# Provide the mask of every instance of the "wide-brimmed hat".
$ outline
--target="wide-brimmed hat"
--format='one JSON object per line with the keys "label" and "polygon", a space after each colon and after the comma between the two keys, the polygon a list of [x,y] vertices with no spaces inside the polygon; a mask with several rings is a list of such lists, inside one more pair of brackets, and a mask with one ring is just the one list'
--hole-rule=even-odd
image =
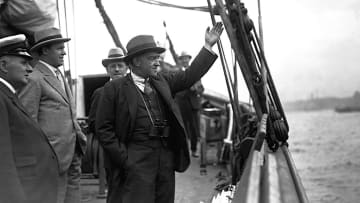
{"label": "wide-brimmed hat", "polygon": [[180,56],[179,57],[179,58],[188,57],[191,59],[192,57],[188,52],[184,51],[182,51]]}
{"label": "wide-brimmed hat", "polygon": [[17,35],[9,36],[8,37],[2,38],[0,40],[0,57],[3,56],[8,55],[24,57],[31,60],[32,58],[32,56],[27,52],[28,44],[25,35],[21,34]]}
{"label": "wide-brimmed hat", "polygon": [[57,28],[48,28],[50,29],[46,29],[38,31],[34,33],[34,44],[30,49],[30,51],[33,51],[43,46],[50,44],[65,42],[69,41],[71,39],[69,38],[63,38],[59,29]]}
{"label": "wide-brimmed hat", "polygon": [[112,48],[110,49],[108,54],[108,58],[102,60],[102,62],[103,66],[107,67],[110,63],[117,62],[125,61],[124,60],[125,56],[121,48],[115,47],[117,48]]}
{"label": "wide-brimmed hat", "polygon": [[158,45],[155,41],[153,36],[149,35],[138,35],[133,38],[128,42],[126,47],[128,52],[126,58],[125,56],[125,61],[128,62],[134,57],[140,55],[144,53],[151,52],[163,53],[166,49],[162,47],[158,46]]}

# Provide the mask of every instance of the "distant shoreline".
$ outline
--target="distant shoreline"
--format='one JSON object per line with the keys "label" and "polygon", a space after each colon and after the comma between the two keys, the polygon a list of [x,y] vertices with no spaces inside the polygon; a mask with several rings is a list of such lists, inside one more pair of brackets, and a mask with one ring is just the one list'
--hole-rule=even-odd
{"label": "distant shoreline", "polygon": [[284,102],[283,104],[285,111],[307,111],[328,110],[334,110],[335,112],[336,108],[339,112],[349,112],[353,110],[359,110],[360,112],[360,92],[356,91],[352,97],[348,97],[342,98],[332,97],[314,98],[306,100],[300,100],[289,102]]}

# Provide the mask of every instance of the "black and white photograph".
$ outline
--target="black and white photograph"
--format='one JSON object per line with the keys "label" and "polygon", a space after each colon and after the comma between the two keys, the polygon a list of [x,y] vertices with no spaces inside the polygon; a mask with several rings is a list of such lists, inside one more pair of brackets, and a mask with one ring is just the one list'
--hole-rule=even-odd
{"label": "black and white photograph", "polygon": [[0,157],[0,203],[276,203],[360,203],[360,79],[360,1],[354,0],[335,1],[331,0],[142,0],[92,0],[86,1],[64,0],[0,0]]}

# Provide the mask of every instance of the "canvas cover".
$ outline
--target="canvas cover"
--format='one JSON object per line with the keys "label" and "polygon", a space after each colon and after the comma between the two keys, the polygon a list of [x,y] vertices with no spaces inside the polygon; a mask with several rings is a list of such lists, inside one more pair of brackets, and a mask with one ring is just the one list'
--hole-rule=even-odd
{"label": "canvas cover", "polygon": [[0,0],[0,37],[2,37],[14,34],[23,33],[29,35],[36,31],[46,28],[53,27],[57,16],[57,7],[56,0]]}

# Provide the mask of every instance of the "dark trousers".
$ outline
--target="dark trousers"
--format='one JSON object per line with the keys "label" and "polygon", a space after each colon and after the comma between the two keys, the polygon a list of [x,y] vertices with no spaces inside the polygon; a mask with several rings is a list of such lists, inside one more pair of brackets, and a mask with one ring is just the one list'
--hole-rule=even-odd
{"label": "dark trousers", "polygon": [[184,125],[190,140],[190,148],[192,152],[196,152],[197,150],[197,143],[200,136],[200,118],[199,111],[194,109],[189,111],[188,111],[182,115],[184,119]]}
{"label": "dark trousers", "polygon": [[67,172],[63,174],[60,175],[58,179],[58,198],[57,203],[76,203],[80,202],[81,198],[80,188],[81,168],[81,156],[77,149],[76,149],[70,166]]}
{"label": "dark trousers", "polygon": [[[173,152],[162,145],[160,140],[152,140],[150,141],[144,141],[147,143],[128,143],[128,160],[124,172],[120,173],[116,171],[110,174],[114,179],[110,181],[108,199],[108,203],[116,202],[129,203],[174,203],[175,187],[175,178]],[[116,179],[121,181],[113,181]]]}

